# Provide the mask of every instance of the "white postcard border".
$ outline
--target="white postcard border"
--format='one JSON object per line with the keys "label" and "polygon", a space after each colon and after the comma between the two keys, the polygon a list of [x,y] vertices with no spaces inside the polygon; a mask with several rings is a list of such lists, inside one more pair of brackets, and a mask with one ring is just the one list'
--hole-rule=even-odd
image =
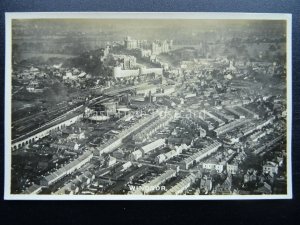
{"label": "white postcard border", "polygon": [[[231,13],[209,12],[20,12],[16,13],[9,12],[5,14],[5,136],[5,154],[4,199],[9,200],[247,200],[289,199],[293,198],[292,189],[292,153],[291,155],[292,145],[291,141],[292,139],[292,14],[266,13]],[[287,195],[198,195],[176,195],[172,196],[156,195],[75,195],[36,195],[14,194],[10,194],[11,166],[11,71],[11,49],[11,40],[12,36],[11,31],[12,19],[207,19],[222,20],[226,19],[237,20],[286,20],[287,24],[287,41],[286,45],[287,55],[287,160]]]}

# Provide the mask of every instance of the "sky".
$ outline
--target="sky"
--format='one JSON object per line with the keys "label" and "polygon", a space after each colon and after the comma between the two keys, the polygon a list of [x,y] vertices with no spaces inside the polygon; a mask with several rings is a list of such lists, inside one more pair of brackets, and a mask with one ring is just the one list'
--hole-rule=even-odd
{"label": "sky", "polygon": [[99,34],[104,33],[114,33],[121,36],[131,36],[144,39],[150,38],[158,38],[160,37],[169,38],[190,34],[190,35],[215,31],[220,33],[237,32],[265,32],[269,30],[274,31],[285,32],[285,21],[255,20],[215,20],[193,19],[112,19],[24,19],[20,20],[13,20],[13,30],[22,30],[32,31],[31,33],[37,33],[44,31],[49,33],[70,32],[79,32]]}

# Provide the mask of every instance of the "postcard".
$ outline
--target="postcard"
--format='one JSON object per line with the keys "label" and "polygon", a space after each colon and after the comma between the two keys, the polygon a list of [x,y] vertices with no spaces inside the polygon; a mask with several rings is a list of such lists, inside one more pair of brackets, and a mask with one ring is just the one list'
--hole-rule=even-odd
{"label": "postcard", "polygon": [[151,13],[137,12],[131,13],[85,12],[61,13],[6,13],[5,114],[5,199],[12,200],[224,200],[253,199],[292,199],[291,116],[292,99],[291,72],[291,14],[219,13]]}

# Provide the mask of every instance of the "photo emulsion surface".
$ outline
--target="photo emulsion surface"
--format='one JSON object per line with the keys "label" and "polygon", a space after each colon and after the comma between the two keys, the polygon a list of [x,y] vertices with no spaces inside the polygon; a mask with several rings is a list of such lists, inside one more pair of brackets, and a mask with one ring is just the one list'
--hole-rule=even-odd
{"label": "photo emulsion surface", "polygon": [[226,17],[215,19],[213,14],[203,19],[199,16],[173,17],[137,16],[129,14],[114,17],[82,17],[72,15],[72,18],[42,18],[7,17],[7,35],[6,44],[8,51],[6,65],[6,197],[28,199],[62,198],[67,199],[136,199],[199,199],[280,198],[290,198],[290,177],[289,112],[290,47],[289,21],[283,17],[276,19],[259,18],[256,14],[253,18]]}

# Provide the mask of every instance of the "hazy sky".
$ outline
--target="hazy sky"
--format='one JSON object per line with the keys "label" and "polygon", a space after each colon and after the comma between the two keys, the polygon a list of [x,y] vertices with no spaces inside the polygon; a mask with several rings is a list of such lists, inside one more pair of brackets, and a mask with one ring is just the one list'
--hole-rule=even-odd
{"label": "hazy sky", "polygon": [[138,39],[165,38],[170,39],[182,36],[192,35],[215,31],[222,33],[238,32],[257,32],[259,33],[271,31],[275,31],[283,34],[285,31],[285,21],[273,20],[215,20],[193,19],[25,19],[21,20],[13,20],[13,31],[26,30],[38,33],[42,31],[55,34],[55,33],[68,32],[82,32],[100,34],[104,32],[113,33],[117,39],[128,35]]}
{"label": "hazy sky", "polygon": [[126,28],[131,29],[139,29],[143,28],[154,29],[176,29],[180,28],[191,29],[202,29],[206,30],[213,29],[220,29],[224,28],[228,29],[240,29],[244,28],[249,29],[260,29],[264,28],[279,29],[285,29],[285,21],[257,20],[208,20],[184,19],[186,20],[170,19],[28,19],[26,20],[14,20],[12,25],[19,25],[27,27],[29,29],[40,28],[55,28],[59,30],[63,29],[72,30],[102,29],[104,30],[112,28],[118,29],[122,29]]}

